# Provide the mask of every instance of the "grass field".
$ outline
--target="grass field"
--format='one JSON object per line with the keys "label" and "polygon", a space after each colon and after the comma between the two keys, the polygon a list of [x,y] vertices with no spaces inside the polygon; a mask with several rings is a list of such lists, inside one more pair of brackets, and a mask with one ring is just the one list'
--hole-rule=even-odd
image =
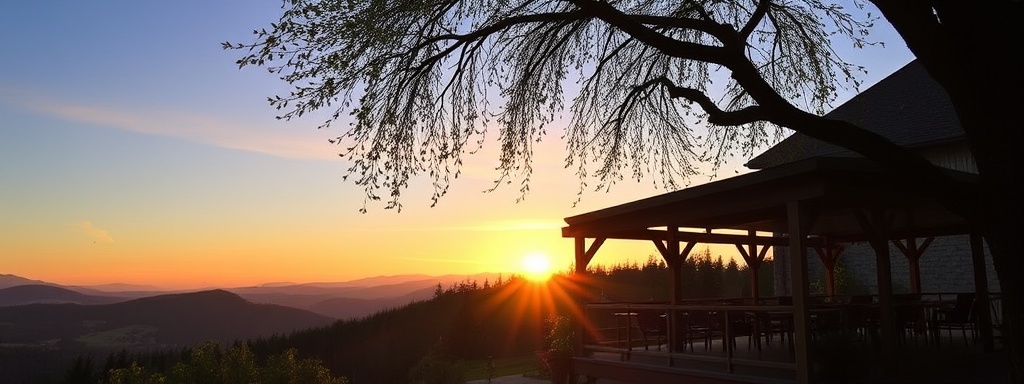
{"label": "grass field", "polygon": [[536,355],[532,355],[497,359],[493,359],[494,372],[489,372],[488,368],[490,361],[486,359],[482,360],[475,360],[466,362],[467,369],[466,376],[466,380],[474,380],[487,379],[490,373],[491,377],[496,377],[536,372],[538,363]]}
{"label": "grass field", "polygon": [[152,326],[140,325],[132,325],[111,330],[91,333],[80,336],[75,340],[91,347],[110,348],[124,347],[149,344],[154,343],[154,335],[158,329]]}

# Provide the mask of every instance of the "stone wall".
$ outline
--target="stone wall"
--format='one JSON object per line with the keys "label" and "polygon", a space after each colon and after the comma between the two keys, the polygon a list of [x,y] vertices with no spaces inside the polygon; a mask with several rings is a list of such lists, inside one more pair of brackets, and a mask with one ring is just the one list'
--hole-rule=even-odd
{"label": "stone wall", "polygon": [[[968,235],[952,236],[936,237],[919,259],[922,293],[974,292],[974,274]],[[878,292],[875,253],[868,243],[848,243],[839,261],[855,293],[869,293],[874,294]],[[910,293],[909,267],[907,259],[900,250],[890,243],[891,267],[894,293]],[[774,247],[773,252],[775,260],[775,291],[780,295],[789,294],[789,268],[788,251],[786,247]],[[815,252],[807,250],[809,281],[813,287],[822,287],[824,280],[824,266]],[[985,252],[985,261],[989,292],[1000,292],[997,277],[986,245]]]}

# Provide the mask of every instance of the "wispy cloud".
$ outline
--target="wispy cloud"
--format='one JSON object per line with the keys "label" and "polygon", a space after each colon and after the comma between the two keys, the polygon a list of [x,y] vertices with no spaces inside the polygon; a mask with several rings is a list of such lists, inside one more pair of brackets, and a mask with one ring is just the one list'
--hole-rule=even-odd
{"label": "wispy cloud", "polygon": [[545,220],[507,220],[503,221],[493,221],[472,225],[424,228],[429,230],[454,231],[523,231],[546,230],[556,230],[562,227],[559,221]]}
{"label": "wispy cloud", "polygon": [[422,257],[398,257],[398,259],[410,261],[429,262],[437,263],[456,264],[488,265],[488,263],[484,261],[480,260],[462,259],[438,258]]}
{"label": "wispy cloud", "polygon": [[177,111],[166,111],[126,110],[116,107],[57,101],[44,98],[20,95],[19,97],[2,97],[6,103],[14,103],[25,109],[69,121],[99,125],[126,131],[171,137],[219,147],[260,153],[280,157],[302,159],[336,159],[338,148],[329,144],[324,133],[311,129],[283,129],[272,127],[272,122],[265,125],[250,125],[229,121],[225,117],[204,115]]}
{"label": "wispy cloud", "polygon": [[115,241],[110,235],[108,231],[95,226],[90,220],[84,220],[75,224],[74,228],[77,232],[89,236],[94,242],[107,243],[111,243]]}

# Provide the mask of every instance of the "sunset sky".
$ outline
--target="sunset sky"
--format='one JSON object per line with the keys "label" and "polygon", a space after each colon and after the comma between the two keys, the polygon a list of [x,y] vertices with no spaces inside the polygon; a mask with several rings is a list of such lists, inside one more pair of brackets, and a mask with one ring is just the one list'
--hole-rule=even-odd
{"label": "sunset sky", "polygon": [[[430,208],[430,189],[412,187],[404,197],[401,214],[373,204],[362,215],[363,190],[341,180],[347,166],[327,139],[340,135],[343,123],[326,132],[314,129],[323,116],[288,122],[277,121],[265,98],[288,91],[287,85],[260,69],[239,70],[234,63],[240,53],[221,50],[221,41],[250,42],[251,31],[277,20],[280,0],[92,1],[0,1],[0,273],[70,285],[88,285],[118,282],[176,288],[249,285],[279,281],[306,282],[350,280],[369,276],[419,273],[432,275],[519,271],[523,258],[532,253],[546,254],[557,269],[569,268],[573,241],[559,237],[564,217],[664,192],[653,188],[650,180],[618,184],[610,193],[587,191],[578,207],[573,207],[579,184],[572,170],[563,169],[564,152],[555,129],[539,147],[531,193],[518,204],[516,187],[483,194],[497,175],[493,144],[467,159],[464,174],[438,206]],[[882,21],[874,37],[889,44],[860,51],[849,59],[868,68],[867,86],[912,60],[904,45]],[[594,261],[608,264],[628,260],[643,261],[657,251],[649,243],[607,243]],[[743,172],[744,159],[736,159],[720,178]],[[736,251],[726,248],[716,253],[730,258]],[[695,185],[710,180],[710,175],[692,180]]]}

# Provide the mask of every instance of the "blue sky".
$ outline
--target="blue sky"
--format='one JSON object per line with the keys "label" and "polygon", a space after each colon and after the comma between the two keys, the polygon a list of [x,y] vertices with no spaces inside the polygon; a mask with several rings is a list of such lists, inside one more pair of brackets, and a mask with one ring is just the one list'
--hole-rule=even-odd
{"label": "blue sky", "polygon": [[[340,180],[346,167],[327,140],[341,133],[314,129],[322,116],[288,122],[278,121],[265,98],[288,90],[287,85],[260,69],[239,70],[234,63],[240,52],[221,50],[222,41],[248,42],[253,29],[266,26],[277,18],[281,1],[9,1],[0,3],[0,260],[0,272],[70,284],[96,284],[116,281],[170,286],[235,285],[284,280],[315,281],[352,279],[366,276],[403,273],[456,274],[512,270],[526,253],[549,253],[555,265],[568,265],[572,247],[557,232],[563,217],[661,192],[645,184],[623,186],[608,194],[588,194],[579,208],[572,207],[577,187],[571,171],[562,170],[563,154],[555,139],[542,145],[532,195],[518,205],[514,188],[482,195],[495,176],[496,157],[485,154],[470,158],[464,176],[437,208],[429,208],[429,191],[410,191],[401,214],[372,207],[369,214],[359,214],[363,191]],[[869,85],[911,60],[891,30],[880,29],[875,36],[890,43],[885,50],[874,48],[850,58],[870,69],[865,81]],[[617,256],[643,261],[652,251],[626,248]],[[615,255],[615,246],[601,250]]]}

